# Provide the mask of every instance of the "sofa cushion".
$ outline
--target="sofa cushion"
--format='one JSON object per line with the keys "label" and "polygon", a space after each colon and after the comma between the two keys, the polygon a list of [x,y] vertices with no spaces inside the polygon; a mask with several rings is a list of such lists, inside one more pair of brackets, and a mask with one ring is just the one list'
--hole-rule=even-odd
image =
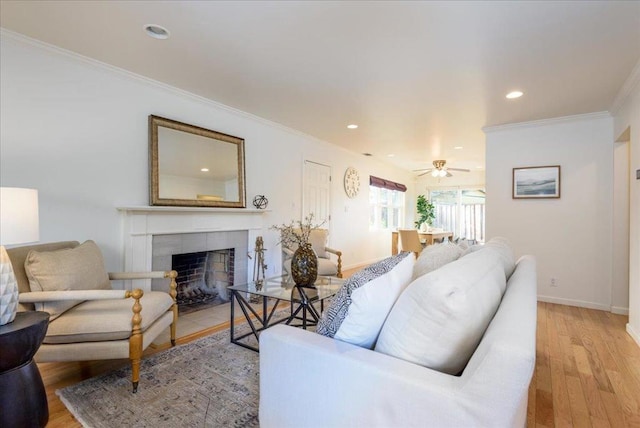
{"label": "sofa cushion", "polygon": [[446,264],[456,260],[460,257],[463,251],[459,246],[448,241],[445,241],[444,243],[429,245],[421,252],[415,264],[413,271],[413,280],[425,274],[437,269]]}
{"label": "sofa cushion", "polygon": [[457,374],[462,371],[475,349],[499,305],[506,283],[503,264],[499,254],[494,251],[477,251],[418,278],[407,287],[392,309],[380,333],[375,350],[389,355],[449,374]]}
{"label": "sofa cushion", "polygon": [[410,282],[415,258],[412,253],[400,253],[365,268],[351,276],[340,289],[332,301],[328,309],[323,313],[316,330],[320,334],[361,346],[372,347],[391,308],[402,291]]}
{"label": "sofa cushion", "polygon": [[[76,343],[127,339],[131,336],[134,299],[129,298],[117,299],[86,301],[79,304],[68,310],[64,314],[50,323],[43,343],[49,344]],[[141,327],[142,333],[171,307],[174,302],[167,292],[145,292],[141,300],[142,309],[141,314],[142,319]]]}
{"label": "sofa cushion", "polygon": [[[33,250],[29,252],[25,261],[25,270],[28,278],[31,291],[53,291],[78,290],[111,289],[109,278],[104,266],[104,261],[100,250],[94,241],[87,241],[75,248],[41,252]],[[59,302],[48,302],[35,304],[37,310],[49,312],[51,321],[67,310],[80,303],[82,301],[61,301]]]}

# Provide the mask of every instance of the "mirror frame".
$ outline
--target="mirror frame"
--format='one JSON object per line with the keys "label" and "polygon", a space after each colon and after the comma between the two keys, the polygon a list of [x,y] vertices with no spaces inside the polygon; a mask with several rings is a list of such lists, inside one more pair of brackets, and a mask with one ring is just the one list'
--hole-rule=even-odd
{"label": "mirror frame", "polygon": [[[160,206],[212,207],[235,208],[246,208],[245,172],[244,139],[173,120],[149,114],[148,124],[149,128],[149,144],[150,204]],[[193,199],[172,199],[160,197],[158,128],[163,127],[220,141],[237,145],[237,168],[239,201],[217,201]]]}

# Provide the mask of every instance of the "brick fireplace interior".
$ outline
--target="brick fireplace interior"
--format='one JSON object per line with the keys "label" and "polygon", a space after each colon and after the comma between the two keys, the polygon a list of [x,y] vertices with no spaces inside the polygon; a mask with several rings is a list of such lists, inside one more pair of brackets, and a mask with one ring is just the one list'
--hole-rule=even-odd
{"label": "brick fireplace interior", "polygon": [[[177,282],[178,286],[178,302],[179,312],[183,314],[215,305],[224,303],[229,301],[228,286],[246,283],[248,274],[247,267],[248,231],[229,231],[154,235],[152,242],[152,269],[161,271],[174,270],[178,272]],[[152,290],[168,291],[168,281],[153,279],[151,285]]]}
{"label": "brick fireplace interior", "polygon": [[228,302],[229,298],[228,287],[234,284],[234,270],[235,248],[221,250],[207,251],[172,255],[172,269],[178,271],[177,284],[177,301],[180,313],[184,313]]}

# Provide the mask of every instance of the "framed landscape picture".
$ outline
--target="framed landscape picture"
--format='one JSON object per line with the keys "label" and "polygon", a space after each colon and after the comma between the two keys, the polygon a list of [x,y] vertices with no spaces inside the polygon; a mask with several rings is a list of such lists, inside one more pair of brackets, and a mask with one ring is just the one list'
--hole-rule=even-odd
{"label": "framed landscape picture", "polygon": [[554,166],[545,166],[529,167],[513,168],[512,199],[523,199],[532,198],[536,199],[549,198],[560,198],[560,165]]}

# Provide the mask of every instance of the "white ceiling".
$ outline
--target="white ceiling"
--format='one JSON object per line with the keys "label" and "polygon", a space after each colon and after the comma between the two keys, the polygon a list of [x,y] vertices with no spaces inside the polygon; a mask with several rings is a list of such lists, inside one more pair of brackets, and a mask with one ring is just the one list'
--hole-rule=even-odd
{"label": "white ceiling", "polygon": [[[412,169],[429,167],[433,159],[446,158],[450,167],[473,168],[484,164],[484,136],[481,127],[608,110],[640,57],[640,1],[491,2],[301,2],[124,1],[0,1],[0,26],[151,78],[287,126],[326,141]],[[171,31],[170,39],[162,41],[145,36],[143,26],[150,23],[163,25]],[[515,88],[526,92],[519,100],[506,100],[504,95]],[[360,125],[354,132],[345,128],[350,122]]]}

